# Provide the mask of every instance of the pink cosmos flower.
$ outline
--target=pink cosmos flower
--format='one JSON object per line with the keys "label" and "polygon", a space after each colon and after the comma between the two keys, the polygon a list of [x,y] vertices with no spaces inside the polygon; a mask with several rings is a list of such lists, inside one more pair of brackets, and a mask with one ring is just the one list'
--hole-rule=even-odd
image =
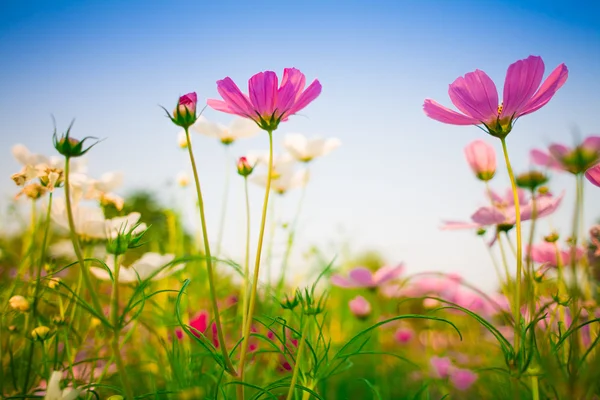
{"label": "pink cosmos flower", "polygon": [[465,155],[468,163],[478,179],[485,181],[491,180],[495,174],[496,168],[496,157],[494,147],[482,140],[475,140],[465,147]]}
{"label": "pink cosmos flower", "polygon": [[331,279],[332,284],[344,288],[375,288],[389,281],[398,277],[404,271],[404,264],[400,264],[395,266],[385,266],[373,273],[368,269],[364,267],[357,267],[350,271],[347,278],[337,274],[332,276]]}
{"label": "pink cosmos flower", "polygon": [[556,170],[569,172],[576,174],[585,172],[600,161],[600,136],[589,136],[579,145],[573,148],[560,144],[554,144],[550,145],[547,152],[537,149],[533,149],[530,153],[531,161],[535,164]]}
{"label": "pink cosmos flower", "polygon": [[437,357],[435,356],[430,358],[430,363],[432,368],[432,372],[435,377],[443,379],[448,377],[451,367],[452,369],[452,364],[451,360],[447,357]]}
{"label": "pink cosmos flower", "polygon": [[600,164],[598,164],[593,167],[587,170],[585,174],[586,178],[593,184],[596,186],[600,187]]}
{"label": "pink cosmos flower", "polygon": [[[189,325],[191,333],[198,338],[201,338],[203,335],[208,337],[209,336],[207,331],[209,322],[209,315],[208,311],[201,311],[192,319],[190,321]],[[211,333],[213,345],[217,348],[219,347],[219,343],[217,335],[216,323],[213,323],[211,327]],[[177,328],[175,332],[178,339],[182,340],[184,336],[184,332],[181,328]]]}
{"label": "pink cosmos flower", "polygon": [[349,306],[350,310],[357,318],[361,319],[365,319],[370,315],[371,311],[371,306],[369,302],[362,296],[357,296],[349,302]]}
{"label": "pink cosmos flower", "polygon": [[187,113],[195,115],[196,111],[197,99],[197,94],[194,92],[181,96],[179,99],[178,104],[173,113],[174,116],[183,115]]}
{"label": "pink cosmos flower", "polygon": [[450,372],[450,381],[455,388],[461,391],[464,391],[470,388],[472,384],[476,381],[478,376],[473,371],[466,369],[457,368],[453,368]]}
{"label": "pink cosmos flower", "polygon": [[[512,190],[508,189],[504,197],[499,196],[498,194],[490,190],[489,194],[492,204],[491,206],[480,207],[471,217],[471,222],[466,222],[446,221],[440,229],[444,230],[477,229],[493,225],[514,225],[516,220],[516,212]],[[521,221],[531,220],[533,213],[533,201],[535,201],[536,213],[536,218],[541,218],[549,215],[556,211],[562,200],[564,193],[557,197],[549,195],[542,195],[538,196],[533,199],[528,199],[524,191],[519,189],[518,194],[520,207]]]}
{"label": "pink cosmos flower", "polygon": [[[552,267],[556,268],[558,265],[557,249],[554,243],[544,242],[532,245],[528,250],[528,254],[534,262],[545,264],[546,267]],[[571,262],[571,249],[563,250],[565,249],[559,249],[561,266],[568,266]],[[583,248],[577,247],[575,257],[576,261],[580,260],[583,256],[585,252]]]}
{"label": "pink cosmos flower", "polygon": [[542,84],[545,66],[540,56],[529,56],[510,65],[507,71],[503,94],[503,102],[499,103],[499,97],[495,84],[487,74],[480,70],[476,70],[456,79],[449,87],[449,95],[452,102],[461,113],[449,109],[430,99],[426,99],[423,106],[425,114],[431,118],[444,123],[458,125],[484,125],[492,136],[503,138],[511,131],[513,123],[517,118],[535,111],[547,104],[561,86],[566,82],[568,75],[568,69],[564,64],[560,64]]}
{"label": "pink cosmos flower", "polygon": [[243,93],[230,77],[217,81],[217,89],[223,100],[209,99],[207,104],[215,110],[237,115],[251,119],[257,123],[261,129],[270,131],[275,130],[280,122],[287,120],[289,116],[296,114],[318,97],[322,89],[320,82],[316,79],[305,89],[306,78],[304,74],[295,68],[285,68],[280,86],[276,73],[272,71],[259,72],[250,78],[248,82],[248,88],[249,96]]}
{"label": "pink cosmos flower", "polygon": [[404,327],[402,327],[397,329],[394,335],[394,337],[398,343],[403,344],[403,345],[408,343],[414,338],[415,334],[414,330],[410,328]]}

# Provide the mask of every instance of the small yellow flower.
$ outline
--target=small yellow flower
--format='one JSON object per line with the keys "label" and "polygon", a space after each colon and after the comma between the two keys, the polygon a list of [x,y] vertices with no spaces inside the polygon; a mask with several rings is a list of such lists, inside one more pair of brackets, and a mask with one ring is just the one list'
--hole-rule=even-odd
{"label": "small yellow flower", "polygon": [[32,330],[31,335],[34,340],[38,340],[43,341],[48,337],[50,332],[50,328],[46,326],[39,326]]}
{"label": "small yellow flower", "polygon": [[50,289],[54,289],[58,286],[60,282],[60,278],[56,277],[52,277],[47,281],[47,285]]}
{"label": "small yellow flower", "polygon": [[90,322],[91,327],[92,329],[98,327],[101,323],[100,319],[93,317]]}
{"label": "small yellow flower", "polygon": [[19,311],[24,312],[28,311],[30,308],[30,304],[28,300],[22,296],[18,295],[14,296],[9,299],[9,305],[14,309]]}

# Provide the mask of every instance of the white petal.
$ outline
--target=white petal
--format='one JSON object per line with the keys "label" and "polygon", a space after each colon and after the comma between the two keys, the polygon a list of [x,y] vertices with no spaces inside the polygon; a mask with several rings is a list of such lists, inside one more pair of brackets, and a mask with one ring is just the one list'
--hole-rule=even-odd
{"label": "white petal", "polygon": [[256,123],[252,120],[245,118],[235,118],[232,122],[229,127],[229,134],[232,139],[236,140],[240,138],[246,138],[254,136],[261,130]]}
{"label": "white petal", "polygon": [[112,280],[111,279],[110,275],[106,269],[99,267],[90,267],[89,269],[92,274],[97,278],[101,280],[108,281]]}
{"label": "white petal", "polygon": [[82,390],[79,389],[65,388],[62,395],[62,400],[73,400],[77,399]]}
{"label": "white petal", "polygon": [[62,373],[58,371],[53,371],[47,384],[46,394],[44,398],[46,400],[62,400],[62,393],[60,387],[60,382],[62,378]]}
{"label": "white petal", "polygon": [[219,124],[207,120],[204,116],[200,116],[194,125],[192,125],[192,128],[199,133],[210,136],[220,138],[226,134],[226,128]]}

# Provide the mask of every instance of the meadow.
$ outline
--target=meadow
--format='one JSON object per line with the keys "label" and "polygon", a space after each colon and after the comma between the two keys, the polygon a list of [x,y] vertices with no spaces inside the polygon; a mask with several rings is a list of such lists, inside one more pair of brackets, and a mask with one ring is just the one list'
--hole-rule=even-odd
{"label": "meadow", "polygon": [[[481,185],[480,193],[463,193],[465,199],[483,204],[469,216],[442,223],[441,230],[470,230],[490,252],[489,268],[497,275],[497,290],[485,292],[456,273],[411,273],[410,266],[370,254],[351,254],[328,258],[316,249],[305,261],[310,279],[299,284],[292,279],[291,255],[297,243],[296,234],[303,212],[304,193],[311,181],[309,168],[344,145],[339,139],[287,134],[282,149],[274,149],[273,138],[288,120],[307,113],[323,94],[320,80],[311,81],[297,68],[255,73],[244,86],[227,77],[216,82],[220,99],[205,99],[193,92],[171,99],[160,112],[180,131],[171,141],[188,157],[192,175],[180,174],[175,181],[195,194],[199,232],[189,231],[177,204],[159,204],[150,193],[135,193],[122,199],[117,193],[126,172],[109,172],[94,178],[87,173],[86,156],[106,143],[79,131],[76,123],[57,121],[47,138],[56,151],[52,154],[36,154],[17,142],[10,150],[23,169],[13,173],[15,202],[30,209],[16,208],[6,215],[16,221],[19,229],[5,230],[0,237],[1,315],[0,324],[0,394],[8,399],[310,399],[600,399],[600,309],[597,302],[600,273],[600,225],[584,226],[584,190],[600,191],[600,136],[589,134],[570,147],[561,143],[530,149],[531,170],[513,172],[509,137],[519,130],[519,118],[535,119],[568,82],[569,71],[565,63],[547,69],[540,57],[531,55],[508,66],[505,81],[494,83],[483,70],[465,73],[449,85],[448,96],[455,109],[441,105],[449,99],[423,99],[423,113],[438,122],[481,131],[479,140],[464,143],[464,161]],[[205,193],[195,160],[203,158],[202,141],[217,140],[226,147],[252,136],[262,137],[266,151],[243,156],[230,165],[233,173],[227,185],[244,186],[246,208],[235,226],[246,238],[240,259],[224,258],[225,209],[205,208]],[[275,197],[283,197],[291,191],[301,192],[294,216],[277,234],[284,236],[285,250],[279,266],[272,266],[273,214],[269,209]],[[561,207],[573,212],[570,231],[549,230],[543,221]],[[229,126],[211,121],[202,114],[207,107],[230,115]],[[263,202],[252,205],[247,192],[251,184],[264,189]],[[222,223],[217,231],[208,230],[205,215],[219,213]],[[571,175],[571,187],[553,187],[553,175]],[[498,170],[507,171],[511,186],[499,188],[494,179]],[[261,280],[261,271],[272,268],[282,272]],[[566,192],[575,193],[573,205],[564,201]],[[260,220],[251,219],[251,208],[260,210]],[[503,151],[497,155],[492,144],[500,143]]]}

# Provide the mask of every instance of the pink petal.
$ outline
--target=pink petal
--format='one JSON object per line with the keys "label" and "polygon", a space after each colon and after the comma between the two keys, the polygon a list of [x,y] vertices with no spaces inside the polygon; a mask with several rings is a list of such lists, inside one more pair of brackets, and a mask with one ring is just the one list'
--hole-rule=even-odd
{"label": "pink petal", "polygon": [[277,75],[272,71],[268,71],[264,72],[260,72],[251,77],[248,84],[249,90],[249,96],[255,110],[262,116],[271,116],[274,111],[277,98],[278,82]]}
{"label": "pink petal", "polygon": [[494,225],[502,223],[506,220],[506,215],[497,209],[493,207],[480,207],[471,217],[472,221],[481,225]]}
{"label": "pink petal", "polygon": [[528,249],[528,253],[532,260],[538,263],[548,263],[552,266],[557,266],[557,257],[555,245],[551,243],[546,242],[542,242],[537,244],[533,245]]}
{"label": "pink petal", "polygon": [[357,267],[349,272],[349,278],[357,284],[361,286],[373,286],[374,284],[372,272],[368,269],[364,267]]}
{"label": "pink petal", "polygon": [[563,170],[562,165],[558,162],[549,154],[537,149],[533,149],[530,153],[530,159],[534,164],[558,170]]}
{"label": "pink petal", "polygon": [[383,266],[373,274],[373,280],[375,284],[379,285],[397,277],[400,276],[404,269],[403,263],[398,265],[393,265]]}
{"label": "pink petal", "polygon": [[477,374],[471,371],[466,369],[454,368],[450,373],[450,380],[453,386],[457,389],[463,391],[469,389],[472,385],[478,378]]}
{"label": "pink petal", "polygon": [[508,69],[504,86],[502,115],[508,117],[519,114],[519,111],[522,110],[535,93],[539,86],[542,80],[544,72],[544,64],[540,56],[530,56],[527,58],[516,62],[510,65]]}
{"label": "pink petal", "polygon": [[331,283],[336,286],[344,288],[353,288],[356,286],[354,282],[340,275],[333,275],[331,278]]}
{"label": "pink petal", "polygon": [[568,70],[565,64],[561,64],[548,76],[535,95],[531,98],[522,111],[520,111],[519,116],[525,115],[533,112],[539,109],[548,103],[554,95],[562,86],[566,81],[568,77]]}
{"label": "pink petal", "polygon": [[449,87],[449,95],[454,105],[465,114],[470,116],[482,122],[487,122],[497,117],[498,109],[498,96],[496,86],[486,73],[480,70],[477,70],[456,79]]}
{"label": "pink petal", "polygon": [[471,222],[449,221],[445,221],[441,227],[439,228],[442,230],[455,230],[474,229],[479,228],[483,225],[476,223]]}
{"label": "pink petal", "polygon": [[492,202],[495,203],[503,203],[504,201],[504,200],[497,192],[492,189],[488,189],[490,190],[486,190],[486,196],[489,196]]}
{"label": "pink petal", "polygon": [[585,174],[586,178],[593,184],[596,186],[600,187],[600,164],[597,164],[597,165],[587,170]]}
{"label": "pink petal", "polygon": [[549,146],[549,151],[552,156],[556,159],[560,159],[567,156],[571,151],[572,150],[568,147],[564,145],[560,144],[553,144]]}
{"label": "pink petal", "polygon": [[285,112],[284,117],[290,116],[295,114],[304,108],[319,96],[322,90],[322,87],[319,81],[315,79],[296,99],[295,103],[289,110]]}
{"label": "pink petal", "polygon": [[458,125],[477,125],[481,123],[478,120],[469,116],[463,115],[443,106],[431,99],[426,99],[423,105],[423,109],[426,115],[431,118],[440,122],[449,124]]}
{"label": "pink petal", "polygon": [[[563,191],[560,196],[556,197],[550,196],[544,196],[535,198],[536,206],[536,212],[537,218],[541,218],[549,215],[555,212],[560,205],[565,194]],[[531,219],[533,212],[533,204],[531,201],[528,205],[524,206],[521,210],[521,215],[523,220],[527,220]]]}
{"label": "pink petal", "polygon": [[600,153],[600,136],[588,136],[583,142],[581,146],[584,148],[594,152]]}
{"label": "pink petal", "polygon": [[217,81],[217,90],[229,107],[235,114],[251,118],[255,118],[255,113],[252,105],[246,95],[242,93],[238,86],[233,81],[231,78],[227,77],[222,80]]}
{"label": "pink petal", "polygon": [[[216,110],[219,111],[227,113],[239,115],[237,112],[230,108],[228,104],[225,102],[221,100],[213,99],[208,99],[207,101],[207,105]],[[243,116],[246,117],[245,113]]]}

